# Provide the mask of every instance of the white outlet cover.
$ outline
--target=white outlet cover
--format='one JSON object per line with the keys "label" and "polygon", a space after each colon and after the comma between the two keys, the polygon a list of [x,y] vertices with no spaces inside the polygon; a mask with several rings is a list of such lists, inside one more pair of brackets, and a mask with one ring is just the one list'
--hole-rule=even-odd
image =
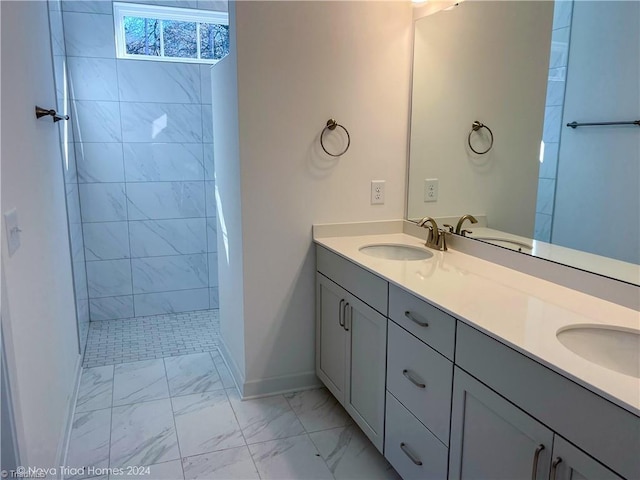
{"label": "white outlet cover", "polygon": [[385,204],[385,180],[371,180],[371,205],[378,204]]}

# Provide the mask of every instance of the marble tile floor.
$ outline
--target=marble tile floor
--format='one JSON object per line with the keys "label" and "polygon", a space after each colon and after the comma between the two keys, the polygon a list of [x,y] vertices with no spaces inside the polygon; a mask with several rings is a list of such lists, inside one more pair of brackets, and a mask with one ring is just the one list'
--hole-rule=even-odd
{"label": "marble tile floor", "polygon": [[217,350],[219,334],[219,309],[149,316],[117,320],[94,321],[90,323],[86,348],[82,367],[96,367],[152,359],[159,359],[172,356],[206,352]]}
{"label": "marble tile floor", "polygon": [[155,480],[236,480],[240,479],[287,480],[325,479],[350,480],[400,479],[398,475],[369,441],[328,391],[323,388],[244,401],[240,399],[231,377],[219,353],[216,351],[83,369],[67,456],[65,478],[113,480],[120,478]]}

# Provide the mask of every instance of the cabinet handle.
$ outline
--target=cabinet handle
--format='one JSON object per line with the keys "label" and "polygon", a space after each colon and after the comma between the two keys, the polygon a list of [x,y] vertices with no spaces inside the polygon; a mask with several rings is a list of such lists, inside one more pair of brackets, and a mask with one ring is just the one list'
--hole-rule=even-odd
{"label": "cabinet handle", "polygon": [[345,325],[347,325],[347,318],[346,313],[348,308],[349,310],[349,321],[351,320],[353,309],[348,302],[345,305],[345,316],[343,328],[346,330],[344,331],[349,331],[349,328]]}
{"label": "cabinet handle", "polygon": [[415,457],[415,456],[408,448],[404,442],[403,441],[400,445],[401,450],[405,453],[405,454],[414,464],[418,466],[422,466],[423,462]]}
{"label": "cabinet handle", "polygon": [[344,309],[343,305],[345,302],[344,298],[343,300],[342,298],[339,303],[339,325],[344,328]]}
{"label": "cabinet handle", "polygon": [[426,322],[424,322],[418,319],[409,311],[405,311],[404,315],[409,319],[418,325],[422,327],[427,327],[430,325]]}
{"label": "cabinet handle", "polygon": [[539,444],[536,448],[533,459],[532,472],[532,480],[536,480],[537,476],[538,466],[540,454],[545,448],[543,444]]}
{"label": "cabinet handle", "polygon": [[556,457],[552,463],[552,466],[550,476],[550,480],[556,480],[557,469],[558,465],[562,462],[562,458],[560,457]]}
{"label": "cabinet handle", "polygon": [[422,383],[415,379],[409,370],[405,369],[402,372],[405,377],[415,385],[418,387],[422,389],[426,388],[426,384]]}

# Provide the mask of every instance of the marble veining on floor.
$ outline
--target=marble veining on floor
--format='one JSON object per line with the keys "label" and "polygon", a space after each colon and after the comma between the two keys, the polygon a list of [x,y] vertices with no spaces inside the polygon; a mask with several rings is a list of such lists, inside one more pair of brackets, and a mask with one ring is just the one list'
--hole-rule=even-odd
{"label": "marble veining on floor", "polygon": [[239,397],[232,378],[220,354],[216,351],[83,369],[66,462],[73,473],[64,477],[75,479],[95,478],[114,480],[118,478],[156,480],[232,480],[247,479],[278,480],[335,479],[339,480],[374,479],[398,480],[399,476],[354,423],[332,395],[324,388],[243,401]]}
{"label": "marble veining on floor", "polygon": [[[219,333],[219,309],[149,316],[118,320],[95,321],[90,323],[87,343],[83,364],[85,368],[117,364],[204,352],[210,352],[217,349]],[[180,376],[184,370],[192,371],[189,366],[172,363],[170,368],[175,388],[179,388]],[[211,381],[204,371],[200,374],[205,376],[203,381]]]}

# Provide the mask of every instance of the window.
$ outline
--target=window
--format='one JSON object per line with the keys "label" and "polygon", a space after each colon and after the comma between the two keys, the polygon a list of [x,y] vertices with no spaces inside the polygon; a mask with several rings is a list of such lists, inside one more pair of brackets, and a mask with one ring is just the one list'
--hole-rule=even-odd
{"label": "window", "polygon": [[161,61],[204,63],[215,63],[229,53],[229,37],[228,16],[227,12],[219,12],[138,4],[114,3],[114,15],[117,58],[124,58]]}

